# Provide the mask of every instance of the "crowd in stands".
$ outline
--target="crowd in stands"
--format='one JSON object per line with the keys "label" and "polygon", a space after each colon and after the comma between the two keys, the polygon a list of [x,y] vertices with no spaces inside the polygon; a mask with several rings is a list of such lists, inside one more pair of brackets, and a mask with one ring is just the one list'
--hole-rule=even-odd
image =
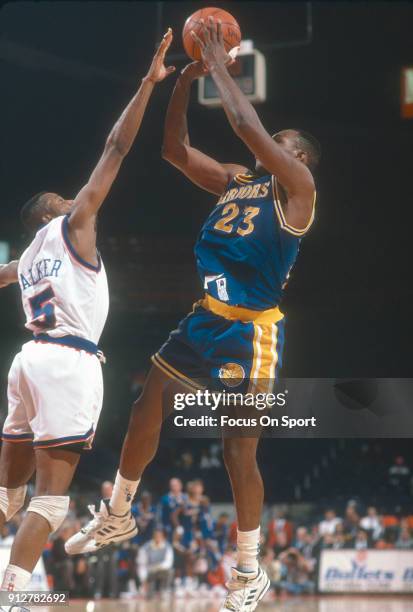
{"label": "crowd in stands", "polygon": [[[164,597],[173,591],[176,597],[207,595],[223,596],[225,583],[235,562],[236,524],[233,516],[225,512],[214,512],[204,490],[204,483],[199,479],[188,481],[184,486],[180,478],[174,477],[169,481],[169,490],[156,501],[149,491],[141,490],[132,507],[139,528],[139,534],[130,541],[103,549],[92,555],[68,557],[64,549],[64,542],[90,519],[78,498],[73,497],[67,519],[59,530],[50,540],[43,556],[45,567],[55,590],[69,590],[73,597]],[[413,549],[413,515],[382,512],[373,506],[366,507],[358,500],[350,500],[340,512],[330,506],[321,511],[315,508],[299,521],[292,521],[285,510],[275,509],[262,527],[260,562],[269,574],[272,586],[270,597],[313,593],[316,589],[318,562],[322,549]],[[0,543],[9,543],[21,520],[20,513],[4,529]],[[111,496],[113,484],[107,481],[101,485],[101,496],[107,498]],[[402,465],[397,459],[394,465]]]}

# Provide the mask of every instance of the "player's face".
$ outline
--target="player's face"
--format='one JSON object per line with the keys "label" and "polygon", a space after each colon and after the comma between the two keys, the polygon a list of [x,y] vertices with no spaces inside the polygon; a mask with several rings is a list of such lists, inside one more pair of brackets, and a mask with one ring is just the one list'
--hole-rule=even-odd
{"label": "player's face", "polygon": [[73,204],[73,200],[66,200],[58,194],[53,193],[49,193],[47,196],[47,215],[50,219],[69,214],[71,211]]}
{"label": "player's face", "polygon": [[42,216],[39,222],[44,225],[50,222],[52,219],[69,214],[71,212],[73,204],[73,200],[66,200],[57,194],[53,193],[45,193],[46,200],[43,206],[42,212]]}
{"label": "player's face", "polygon": [[60,196],[59,197],[56,193],[56,197],[54,203],[54,209],[56,213],[56,216],[60,216],[65,215],[70,213],[73,205],[74,200],[66,200]]}

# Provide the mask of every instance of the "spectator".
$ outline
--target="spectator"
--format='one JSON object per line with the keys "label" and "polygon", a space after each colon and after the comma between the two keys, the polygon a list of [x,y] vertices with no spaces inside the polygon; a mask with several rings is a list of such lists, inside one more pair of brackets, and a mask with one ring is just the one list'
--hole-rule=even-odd
{"label": "spectator", "polygon": [[347,547],[347,542],[344,533],[337,533],[333,535],[332,549],[335,550],[339,550],[343,549]]}
{"label": "spectator", "polygon": [[353,546],[356,550],[364,550],[369,548],[369,544],[368,535],[366,531],[362,529],[359,529],[354,539]]}
{"label": "spectator", "polygon": [[336,526],[341,523],[342,519],[336,516],[335,510],[331,509],[327,509],[324,515],[324,519],[319,524],[319,533],[322,537],[327,534],[332,536],[336,530]]}
{"label": "spectator", "polygon": [[335,535],[330,533],[326,533],[322,536],[320,544],[320,550],[326,550],[333,549],[334,547],[335,539]]}
{"label": "spectator", "polygon": [[169,539],[171,540],[174,527],[177,525],[173,523],[173,517],[178,509],[183,507],[187,497],[183,492],[183,486],[182,481],[178,478],[171,478],[169,482],[169,492],[162,497],[160,502],[161,508],[161,519],[163,527]]}
{"label": "spectator", "polygon": [[221,513],[218,517],[213,526],[212,534],[211,535],[213,540],[217,542],[218,549],[221,555],[225,555],[224,554],[228,547],[229,541],[230,522],[230,518],[228,513]]}
{"label": "spectator", "polygon": [[50,571],[53,577],[53,586],[56,591],[66,591],[73,592],[75,587],[74,576],[74,564],[73,559],[66,554],[64,547],[66,541],[74,532],[69,522],[65,521],[58,531],[54,534],[50,556]]}
{"label": "spectator", "polygon": [[282,565],[280,560],[276,559],[276,557],[273,549],[269,547],[266,549],[264,549],[262,558],[261,559],[261,567],[266,571],[271,583],[271,589],[277,590],[282,578]]}
{"label": "spectator", "polygon": [[[283,552],[288,548],[288,543],[287,534],[283,531],[281,531],[277,534],[277,538],[275,543],[272,547],[277,556],[278,555]],[[268,545],[271,545],[269,544],[275,540],[271,537],[271,533],[269,533],[268,536]]]}
{"label": "spectator", "polygon": [[281,590],[291,594],[297,595],[305,593],[314,593],[314,581],[310,579],[312,567],[297,550],[293,548],[290,548],[281,554],[279,558],[282,565],[281,572],[282,578],[279,584]]}
{"label": "spectator", "polygon": [[155,593],[164,593],[171,587],[173,576],[173,567],[174,555],[172,546],[167,540],[162,529],[155,529],[151,540],[141,547],[137,558],[138,572],[141,583],[148,599],[152,598]]}
{"label": "spectator", "polygon": [[135,516],[139,531],[136,537],[136,543],[140,545],[144,544],[152,538],[155,525],[157,511],[156,506],[152,504],[152,496],[147,490],[141,493],[140,501],[132,506],[132,514]]}
{"label": "spectator", "polygon": [[[193,570],[193,574],[195,578],[196,584],[197,589],[201,587],[204,589],[208,581],[208,573],[210,566],[209,559],[209,555],[205,541],[201,539],[197,541],[198,549],[194,557]],[[213,563],[212,566],[214,569],[218,567],[218,563]]]}
{"label": "spectator", "polygon": [[382,523],[377,511],[376,507],[372,506],[367,507],[367,512],[366,516],[361,519],[360,523],[360,527],[367,531],[373,540],[376,541],[382,534],[383,530]]}
{"label": "spectator", "polygon": [[212,538],[214,523],[211,512],[210,499],[206,496],[202,496],[200,504],[199,519],[198,526],[200,530],[203,539],[208,540]]}
{"label": "spectator", "polygon": [[172,536],[172,541],[175,564],[175,594],[181,589],[187,574],[187,566],[188,552],[187,548],[183,543],[183,539],[184,531],[183,527],[179,525],[175,529]]}
{"label": "spectator", "polygon": [[332,548],[336,550],[348,547],[350,548],[353,537],[351,534],[345,532],[344,522],[341,522],[337,524],[335,532],[333,536],[333,544]]}
{"label": "spectator", "polygon": [[295,539],[293,543],[293,547],[297,549],[300,552],[302,552],[303,548],[307,545],[308,531],[306,527],[301,526],[297,528],[295,535]]}
{"label": "spectator", "polygon": [[282,543],[286,542],[286,545],[290,545],[292,541],[293,533],[293,527],[291,522],[287,520],[285,512],[281,510],[277,510],[274,517],[269,523],[268,526],[269,541],[268,542],[270,547],[280,546],[280,534],[283,533],[285,537],[281,536]]}
{"label": "spectator", "polygon": [[200,520],[205,510],[204,486],[201,480],[189,481],[187,485],[187,496],[184,505],[178,508],[175,512],[172,521],[178,521],[180,525],[182,525],[184,532],[182,542],[184,546],[188,549],[190,548],[195,536],[195,530],[200,527]]}
{"label": "spectator", "polygon": [[405,463],[404,457],[399,455],[395,459],[393,465],[389,467],[388,474],[388,483],[395,493],[404,495],[408,495],[411,472],[409,467]]}
{"label": "spectator", "polygon": [[100,599],[103,597],[117,598],[119,593],[118,572],[118,547],[114,544],[97,551],[92,558],[91,566],[92,580],[94,581],[95,591],[94,595],[95,599]]}
{"label": "spectator", "polygon": [[359,529],[360,519],[357,509],[355,504],[351,503],[346,506],[345,515],[343,522],[344,533],[349,541],[350,540],[356,538]]}
{"label": "spectator", "polygon": [[101,486],[101,498],[104,499],[110,499],[112,495],[113,489],[113,482],[109,481],[104,481]]}
{"label": "spectator", "polygon": [[401,527],[398,539],[397,540],[395,546],[398,549],[413,549],[413,539],[412,534],[408,526],[405,525]]}

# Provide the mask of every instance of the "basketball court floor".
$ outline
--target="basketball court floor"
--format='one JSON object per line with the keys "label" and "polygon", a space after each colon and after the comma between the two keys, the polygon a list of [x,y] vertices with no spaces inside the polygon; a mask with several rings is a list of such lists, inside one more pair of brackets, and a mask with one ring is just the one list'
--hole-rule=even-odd
{"label": "basketball court floor", "polygon": [[[267,612],[271,611],[278,612],[347,612],[351,610],[357,610],[357,612],[413,612],[413,593],[411,597],[373,596],[336,596],[301,598],[292,598],[282,601],[261,603],[256,612]],[[84,601],[74,600],[70,603],[69,610],[75,612],[219,612],[219,601],[210,601],[184,600],[174,601],[168,599],[164,601],[156,600],[149,602],[138,600],[127,601],[121,600]],[[58,609],[49,607],[35,607],[38,612]],[[68,607],[61,607],[62,612]]]}

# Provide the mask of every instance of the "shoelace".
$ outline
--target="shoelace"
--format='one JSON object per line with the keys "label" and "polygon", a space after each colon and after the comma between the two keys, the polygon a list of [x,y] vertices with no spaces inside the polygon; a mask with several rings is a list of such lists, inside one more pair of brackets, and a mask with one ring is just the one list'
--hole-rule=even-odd
{"label": "shoelace", "polygon": [[91,515],[94,517],[84,529],[84,533],[88,534],[92,532],[99,527],[100,527],[104,520],[104,518],[101,512],[100,511],[96,511],[95,507],[93,504],[88,506],[88,509]]}
{"label": "shoelace", "polygon": [[225,602],[224,607],[230,610],[237,611],[244,604],[246,597],[246,592],[247,586],[243,584],[240,588],[231,589],[230,582],[226,587],[230,589],[230,593],[227,596]]}

